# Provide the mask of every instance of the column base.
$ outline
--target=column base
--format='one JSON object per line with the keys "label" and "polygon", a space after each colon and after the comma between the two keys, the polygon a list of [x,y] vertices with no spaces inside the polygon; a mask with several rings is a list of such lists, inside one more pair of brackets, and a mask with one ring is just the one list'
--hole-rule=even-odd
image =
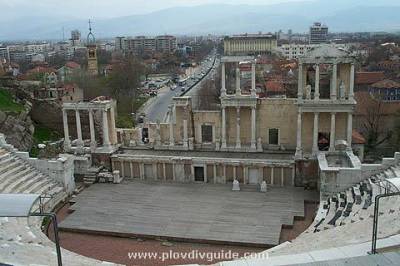
{"label": "column base", "polygon": [[226,141],[222,141],[221,148],[222,149],[226,149],[227,148],[227,144]]}
{"label": "column base", "polygon": [[303,158],[303,153],[302,149],[296,149],[295,158],[297,160],[299,160]]}
{"label": "column base", "polygon": [[95,151],[97,147],[97,143],[95,142],[91,142],[90,145],[91,151],[94,152]]}
{"label": "column base", "polygon": [[241,144],[240,143],[236,143],[235,149],[236,148],[237,149],[241,149]]}
{"label": "column base", "polygon": [[64,142],[64,145],[63,146],[65,151],[70,151],[71,149],[71,143],[69,140],[68,142]]}
{"label": "column base", "polygon": [[253,150],[256,150],[257,149],[256,142],[255,141],[251,141],[251,146],[249,147]]}
{"label": "column base", "polygon": [[174,145],[175,147],[175,143],[170,141],[169,146],[173,147]]}

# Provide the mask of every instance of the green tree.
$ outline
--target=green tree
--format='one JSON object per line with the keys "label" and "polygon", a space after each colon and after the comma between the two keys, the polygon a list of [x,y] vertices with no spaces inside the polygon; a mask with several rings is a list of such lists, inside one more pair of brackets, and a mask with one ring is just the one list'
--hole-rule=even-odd
{"label": "green tree", "polygon": [[130,96],[136,98],[139,94],[138,89],[140,86],[140,79],[145,73],[145,69],[144,65],[139,62],[136,58],[132,56],[128,56],[122,60],[119,64],[115,64],[111,73],[107,79],[107,84],[110,89],[111,93],[113,97],[117,98],[122,95],[125,96]]}

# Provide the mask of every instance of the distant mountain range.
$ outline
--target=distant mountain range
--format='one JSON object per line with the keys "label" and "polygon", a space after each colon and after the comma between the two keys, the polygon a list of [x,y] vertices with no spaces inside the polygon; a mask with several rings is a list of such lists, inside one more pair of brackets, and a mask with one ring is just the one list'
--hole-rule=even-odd
{"label": "distant mountain range", "polygon": [[[120,36],[169,34],[183,35],[210,34],[254,33],[259,31],[266,32],[275,32],[281,29],[286,32],[289,28],[296,32],[307,32],[310,25],[315,21],[320,21],[328,25],[331,32],[368,31],[400,31],[400,0],[316,0],[314,1],[294,2],[271,5],[254,6],[250,5],[206,5],[187,7],[175,7],[141,15],[136,15],[106,19],[94,19],[93,29],[97,38]],[[69,38],[71,29],[80,29],[84,37],[87,33],[87,19],[73,19],[61,16],[52,16],[45,13],[41,16],[19,17],[0,20],[0,40],[58,39],[62,39],[62,28],[65,32],[65,38]]]}

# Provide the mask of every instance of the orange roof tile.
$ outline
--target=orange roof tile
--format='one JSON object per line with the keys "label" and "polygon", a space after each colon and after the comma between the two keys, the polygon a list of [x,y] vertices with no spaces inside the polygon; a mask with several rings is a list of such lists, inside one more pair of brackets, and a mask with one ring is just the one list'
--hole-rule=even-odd
{"label": "orange roof tile", "polygon": [[385,79],[385,77],[384,72],[357,72],[355,76],[355,83],[358,85],[369,85]]}

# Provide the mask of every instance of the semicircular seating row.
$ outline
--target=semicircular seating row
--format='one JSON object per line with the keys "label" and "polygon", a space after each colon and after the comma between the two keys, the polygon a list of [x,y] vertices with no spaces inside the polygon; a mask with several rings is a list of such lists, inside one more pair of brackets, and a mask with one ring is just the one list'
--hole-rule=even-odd
{"label": "semicircular seating row", "polygon": [[[17,218],[5,217],[0,219],[0,262],[12,265],[57,265],[57,259],[55,245],[41,230],[41,217]],[[68,196],[62,185],[36,169],[27,162],[20,158],[12,151],[0,147],[0,193],[11,193],[40,194],[47,197],[44,201],[45,210],[51,210]],[[115,265],[107,262],[100,261],[76,254],[62,248],[62,256],[64,265],[84,266],[95,265]],[[33,209],[38,209],[38,202]]]}
{"label": "semicircular seating row", "polygon": [[[357,184],[343,192],[333,196],[321,202],[316,217],[310,227],[295,239],[280,248],[277,248],[270,252],[266,251],[272,256],[279,255],[295,254],[305,252],[343,246],[371,241],[373,222],[375,196],[382,194],[400,191],[398,186],[400,179],[400,165],[395,165]],[[395,196],[380,199],[379,217],[378,238],[382,239],[394,235],[399,234],[400,222],[400,196]]]}

